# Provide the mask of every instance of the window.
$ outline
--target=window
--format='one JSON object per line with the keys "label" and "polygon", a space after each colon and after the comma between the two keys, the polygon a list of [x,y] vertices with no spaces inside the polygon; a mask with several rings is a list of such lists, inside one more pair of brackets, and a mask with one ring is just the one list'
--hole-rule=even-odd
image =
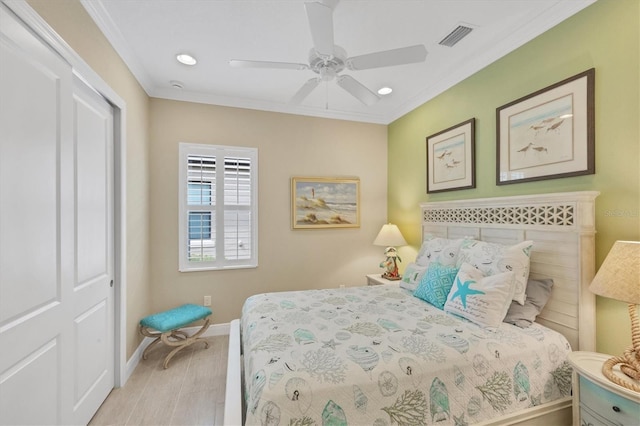
{"label": "window", "polygon": [[235,268],[249,268],[257,266],[257,149],[249,148],[188,144],[181,142],[179,150],[180,161],[179,194],[179,271],[186,271]]}

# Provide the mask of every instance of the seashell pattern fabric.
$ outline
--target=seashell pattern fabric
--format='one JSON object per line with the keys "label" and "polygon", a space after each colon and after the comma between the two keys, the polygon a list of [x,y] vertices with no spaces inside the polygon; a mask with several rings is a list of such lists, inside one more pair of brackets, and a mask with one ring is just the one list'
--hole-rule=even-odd
{"label": "seashell pattern fabric", "polygon": [[412,295],[411,291],[391,285],[259,294],[248,298],[243,307],[241,323],[244,360],[244,391],[247,425],[429,425],[475,424],[570,395],[571,369],[565,359],[571,347],[562,335],[535,323],[526,330],[504,322],[497,330],[486,329],[462,318],[447,313]]}

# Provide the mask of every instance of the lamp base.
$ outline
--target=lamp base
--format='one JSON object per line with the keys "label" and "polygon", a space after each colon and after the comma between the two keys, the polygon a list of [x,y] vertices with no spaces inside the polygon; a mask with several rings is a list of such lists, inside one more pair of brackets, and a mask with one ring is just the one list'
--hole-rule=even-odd
{"label": "lamp base", "polygon": [[625,352],[625,356],[612,357],[603,364],[602,371],[603,375],[613,382],[621,386],[640,393],[640,385],[626,379],[617,375],[613,371],[613,367],[619,364],[621,371],[631,378],[634,379],[640,383],[640,370],[635,370],[629,366],[628,359],[626,356],[630,348]]}
{"label": "lamp base", "polygon": [[381,274],[381,277],[390,281],[394,281],[401,280],[402,277],[398,275],[392,276],[385,273]]}
{"label": "lamp base", "polygon": [[[631,320],[632,336],[632,345],[625,350],[622,356],[612,357],[603,364],[602,372],[608,379],[617,384],[633,391],[640,392],[640,324],[635,305],[629,304],[628,309]],[[613,372],[613,367],[620,364],[620,369],[624,374],[639,383],[632,382],[624,378],[617,375]]]}

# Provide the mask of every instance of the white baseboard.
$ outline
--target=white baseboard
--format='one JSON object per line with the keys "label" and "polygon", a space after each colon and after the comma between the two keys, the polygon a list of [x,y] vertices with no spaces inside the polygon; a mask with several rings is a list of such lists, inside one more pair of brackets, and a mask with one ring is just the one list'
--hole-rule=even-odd
{"label": "white baseboard", "polygon": [[[153,340],[151,337],[145,337],[136,349],[133,354],[126,363],[126,368],[124,380],[121,384],[123,386],[127,382],[142,358],[142,353]],[[230,327],[230,323],[224,323],[222,324],[211,324],[205,333],[203,333],[201,337],[209,337],[229,335]],[[180,329],[190,335],[196,332],[201,327],[196,326],[192,327],[187,327]]]}

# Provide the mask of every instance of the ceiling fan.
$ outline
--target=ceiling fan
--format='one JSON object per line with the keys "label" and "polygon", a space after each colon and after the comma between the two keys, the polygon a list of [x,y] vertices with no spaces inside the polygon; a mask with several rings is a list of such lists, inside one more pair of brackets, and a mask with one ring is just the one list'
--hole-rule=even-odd
{"label": "ceiling fan", "polygon": [[348,58],[344,49],[334,43],[333,20],[333,11],[339,0],[324,0],[324,2],[307,2],[305,6],[314,47],[309,51],[309,64],[297,63],[245,60],[234,59],[229,62],[232,67],[247,68],[266,68],[277,69],[310,70],[319,75],[308,80],[288,102],[292,104],[299,104],[323,81],[327,82],[335,79],[337,84],[346,91],[366,105],[372,105],[380,99],[378,95],[349,75],[339,74],[345,69],[354,71],[421,62],[425,60],[427,53],[425,46],[421,44],[389,50],[376,52]]}

